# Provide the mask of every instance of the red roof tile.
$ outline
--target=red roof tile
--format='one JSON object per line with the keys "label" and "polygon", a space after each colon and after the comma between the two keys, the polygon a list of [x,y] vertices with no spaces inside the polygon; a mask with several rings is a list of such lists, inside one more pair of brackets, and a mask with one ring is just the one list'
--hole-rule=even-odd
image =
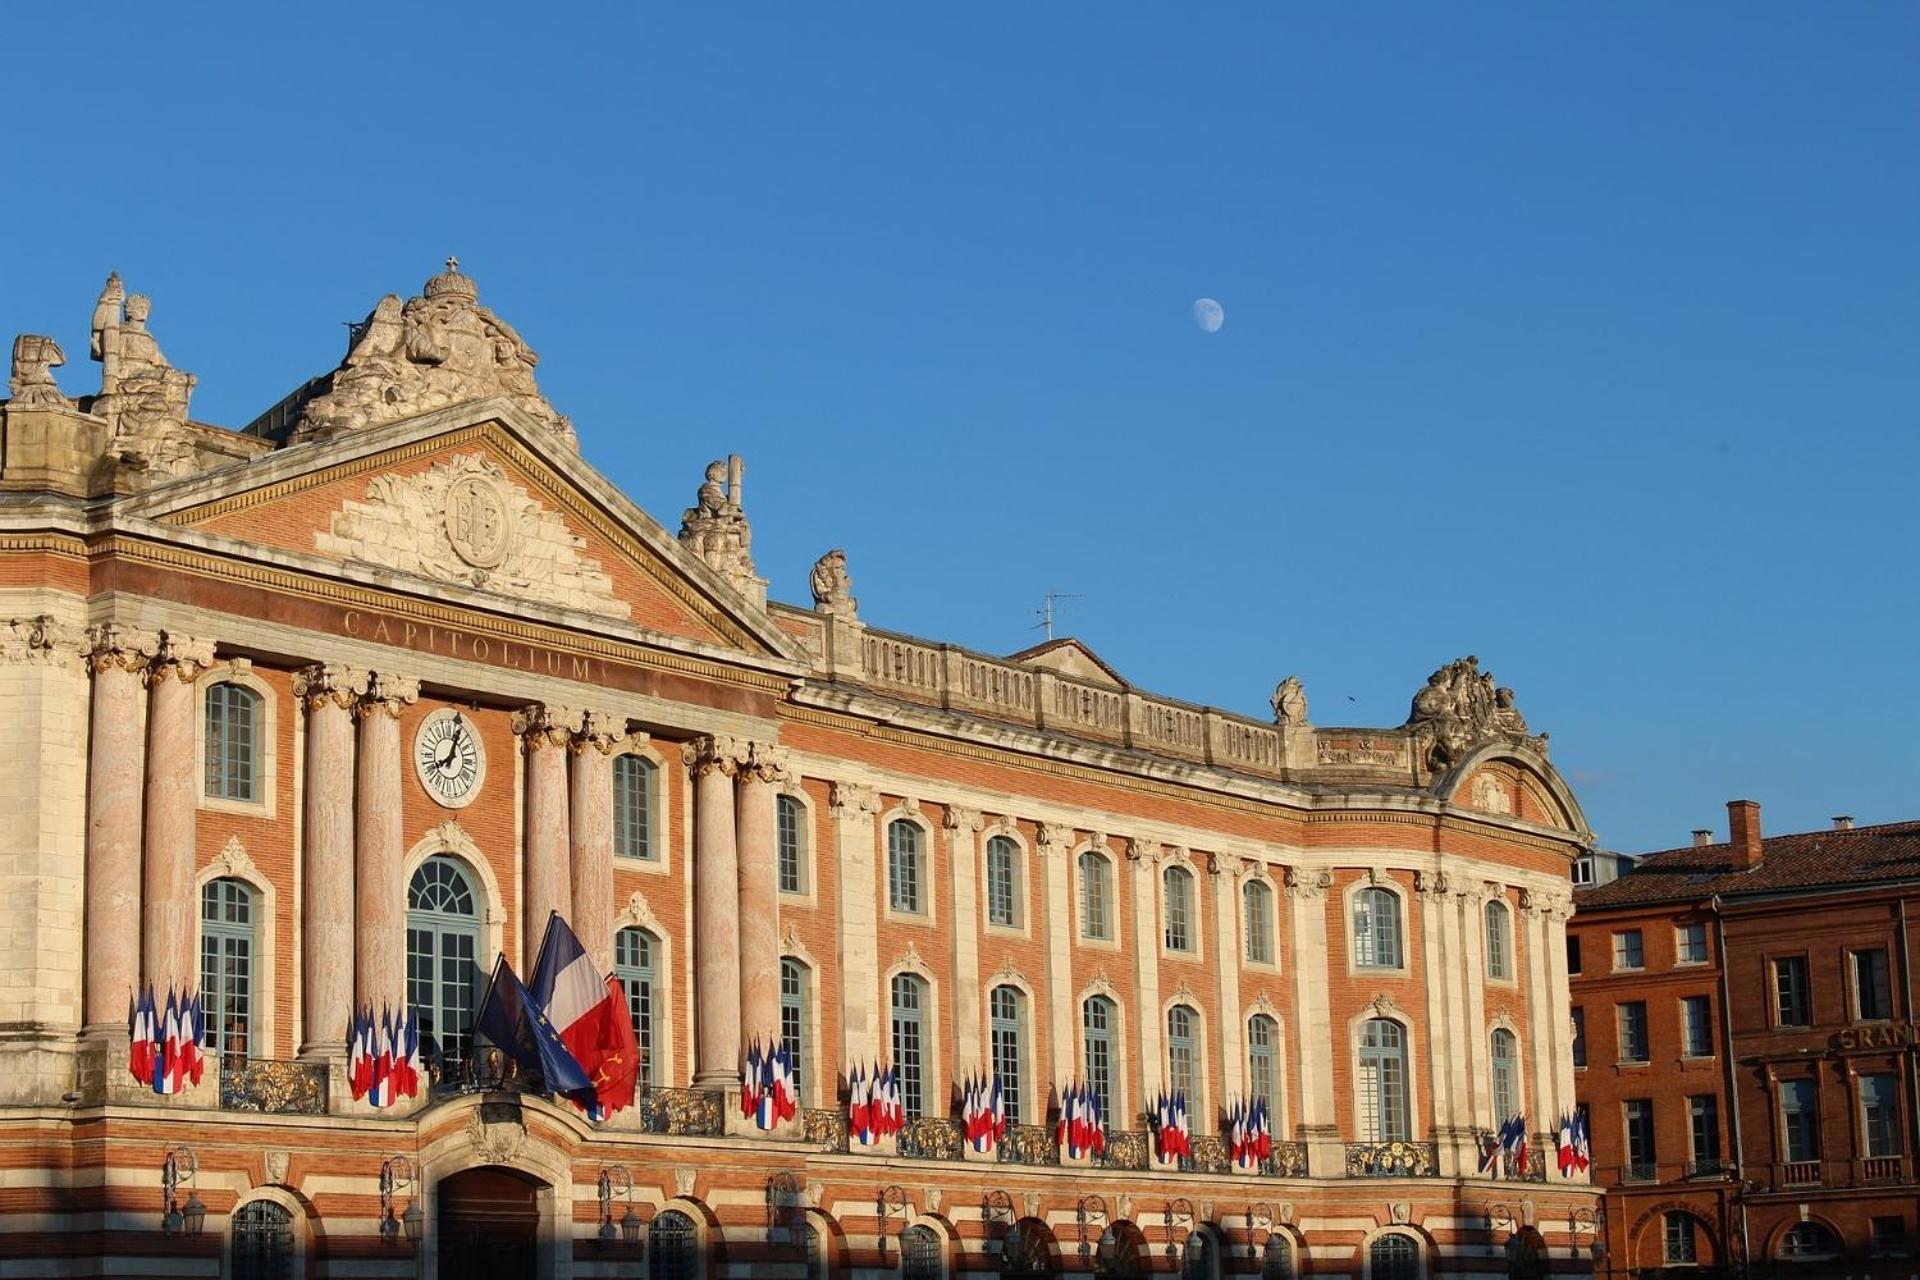
{"label": "red roof tile", "polygon": [[1920,820],[1841,830],[1826,830],[1765,838],[1761,863],[1747,872],[1736,869],[1730,844],[1690,846],[1638,856],[1630,869],[1613,882],[1575,891],[1576,909],[1583,911],[1705,899],[1717,894],[1726,897],[1861,886],[1905,880],[1920,880]]}

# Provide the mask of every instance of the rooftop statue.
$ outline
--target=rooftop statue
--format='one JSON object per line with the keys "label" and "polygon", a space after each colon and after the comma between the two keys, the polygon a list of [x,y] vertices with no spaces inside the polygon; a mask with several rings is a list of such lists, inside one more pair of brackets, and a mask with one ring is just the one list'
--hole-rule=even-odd
{"label": "rooftop statue", "polygon": [[193,444],[187,425],[190,397],[197,378],[170,365],[146,325],[152,305],[144,295],[127,295],[118,273],[111,273],[97,302],[91,325],[91,357],[103,365],[101,389],[90,410],[112,426],[111,450],[126,460],[167,476],[185,474],[193,465]]}
{"label": "rooftop statue", "polygon": [[1277,686],[1270,700],[1270,704],[1273,710],[1275,723],[1284,727],[1302,727],[1308,724],[1308,705],[1302,681],[1295,675],[1289,675]]}
{"label": "rooftop statue", "polygon": [[71,402],[61,391],[51,370],[65,364],[64,352],[53,338],[40,335],[22,334],[15,338],[12,350],[12,366],[9,387],[10,402],[19,407],[71,407]]}
{"label": "rooftop statue", "polygon": [[816,561],[811,573],[810,584],[816,612],[832,615],[845,621],[854,621],[857,615],[857,600],[851,595],[851,586],[844,549],[834,549],[824,554]]}
{"label": "rooftop statue", "polygon": [[402,304],[396,294],[384,297],[363,324],[355,327],[351,349],[324,393],[307,402],[293,436],[295,442],[324,438],[382,424],[454,404],[500,396],[511,398],[530,416],[572,444],[576,436],[569,420],[555,411],[540,392],[533,374],[539,358],[511,327],[478,301],[477,287],[450,256],[445,270],[427,281],[421,294]]}
{"label": "rooftop statue", "polygon": [[1480,671],[1477,655],[1452,662],[1432,674],[1427,684],[1415,694],[1405,727],[1413,730],[1427,745],[1427,763],[1434,771],[1449,768],[1464,759],[1474,748],[1488,741],[1503,741],[1531,748],[1544,756],[1547,749],[1547,735],[1530,735],[1526,721],[1517,708],[1512,688],[1496,687],[1492,673]]}
{"label": "rooftop statue", "polygon": [[750,600],[764,604],[766,583],[756,575],[751,556],[751,530],[742,505],[744,463],[737,454],[723,461],[717,460],[708,465],[696,495],[696,505],[684,510],[679,540]]}

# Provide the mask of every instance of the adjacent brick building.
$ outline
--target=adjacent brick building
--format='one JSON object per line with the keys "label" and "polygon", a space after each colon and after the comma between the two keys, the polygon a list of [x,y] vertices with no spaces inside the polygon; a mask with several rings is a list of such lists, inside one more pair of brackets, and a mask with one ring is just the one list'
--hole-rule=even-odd
{"label": "adjacent brick building", "polygon": [[1577,913],[1568,938],[1576,1049],[1576,1088],[1590,1115],[1596,1182],[1607,1185],[1607,1270],[1641,1272],[1673,1267],[1767,1275],[1906,1273],[1920,1227],[1920,1185],[1914,1181],[1915,1067],[1909,916],[1920,902],[1920,822],[1856,828],[1844,817],[1830,830],[1764,838],[1757,804],[1730,803],[1728,840],[1696,831],[1694,845],[1639,857],[1618,880],[1576,892]]}

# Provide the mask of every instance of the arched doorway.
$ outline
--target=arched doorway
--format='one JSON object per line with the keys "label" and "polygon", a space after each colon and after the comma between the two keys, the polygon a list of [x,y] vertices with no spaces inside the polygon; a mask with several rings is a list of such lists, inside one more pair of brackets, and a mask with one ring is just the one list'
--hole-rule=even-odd
{"label": "arched doorway", "polygon": [[1045,1222],[1036,1218],[1024,1218],[1013,1224],[1002,1241],[999,1271],[1004,1280],[1042,1280],[1059,1275],[1054,1236]]}
{"label": "arched doorway", "polygon": [[465,1170],[442,1179],[437,1186],[438,1271],[441,1276],[486,1276],[506,1280],[536,1276],[539,1215],[537,1194],[542,1184],[530,1176],[508,1169],[489,1166]]}

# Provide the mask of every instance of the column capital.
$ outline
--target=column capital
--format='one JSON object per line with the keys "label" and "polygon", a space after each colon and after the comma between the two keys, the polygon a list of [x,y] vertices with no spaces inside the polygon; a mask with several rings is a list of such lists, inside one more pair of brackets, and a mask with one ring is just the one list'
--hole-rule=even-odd
{"label": "column capital", "polygon": [[845,819],[862,819],[877,814],[880,809],[880,797],[873,788],[851,783],[834,782],[831,789],[830,804],[837,817]]}
{"label": "column capital", "polygon": [[1445,874],[1440,872],[1415,871],[1415,893],[1423,899],[1438,902],[1443,901],[1456,890]]}
{"label": "column capital", "polygon": [[1126,841],[1126,856],[1129,861],[1137,863],[1156,863],[1162,856],[1163,848],[1160,842],[1134,837]]}
{"label": "column capital", "polygon": [[977,833],[984,829],[985,824],[983,816],[979,810],[949,803],[945,808],[943,823],[944,828],[955,833],[973,832]]}
{"label": "column capital", "polygon": [[5,632],[0,632],[0,662],[19,663],[50,662],[63,657],[73,657],[84,651],[83,636],[51,614],[40,614],[34,616],[13,618]]}
{"label": "column capital", "polygon": [[1298,899],[1319,899],[1324,897],[1332,887],[1333,879],[1332,872],[1325,868],[1303,868],[1291,866],[1285,868],[1284,878],[1286,890],[1289,896]]}
{"label": "column capital", "polygon": [[575,708],[557,704],[535,703],[515,712],[511,722],[514,733],[524,739],[529,752],[550,746],[557,749],[569,747],[582,726],[583,713]]}
{"label": "column capital", "polygon": [[697,778],[716,772],[730,778],[737,775],[746,756],[746,744],[740,739],[727,735],[703,735],[683,744],[682,758],[692,775]]}
{"label": "column capital", "polygon": [[342,664],[323,664],[300,668],[293,677],[293,694],[310,710],[319,710],[329,705],[350,711],[359,695],[367,685],[368,675],[366,671]]}
{"label": "column capital", "polygon": [[579,726],[571,736],[570,747],[573,754],[580,756],[594,750],[603,755],[612,755],[637,736],[642,741],[646,740],[646,734],[630,735],[626,729],[627,720],[624,715],[600,710],[589,709],[579,713]]}
{"label": "column capital", "polygon": [[84,648],[90,665],[94,671],[121,670],[131,672],[140,672],[158,651],[160,639],[158,633],[127,627],[116,622],[89,626],[84,641]]}
{"label": "column capital", "polygon": [[363,719],[383,713],[396,720],[401,714],[403,707],[418,701],[420,681],[416,678],[375,671],[369,672],[354,709],[356,714]]}
{"label": "column capital", "polygon": [[1236,879],[1245,871],[1245,861],[1238,856],[1216,852],[1205,855],[1206,867],[1213,877],[1230,876]]}
{"label": "column capital", "polygon": [[150,686],[171,677],[188,684],[192,683],[214,663],[214,642],[170,631],[161,631],[159,635],[157,650],[148,662],[144,677]]}
{"label": "column capital", "polygon": [[1051,856],[1064,853],[1072,841],[1073,829],[1062,824],[1047,822],[1037,823],[1036,844],[1039,853],[1044,856]]}
{"label": "column capital", "polygon": [[749,741],[743,744],[745,749],[739,764],[739,776],[769,784],[779,784],[791,781],[788,749],[773,743]]}

